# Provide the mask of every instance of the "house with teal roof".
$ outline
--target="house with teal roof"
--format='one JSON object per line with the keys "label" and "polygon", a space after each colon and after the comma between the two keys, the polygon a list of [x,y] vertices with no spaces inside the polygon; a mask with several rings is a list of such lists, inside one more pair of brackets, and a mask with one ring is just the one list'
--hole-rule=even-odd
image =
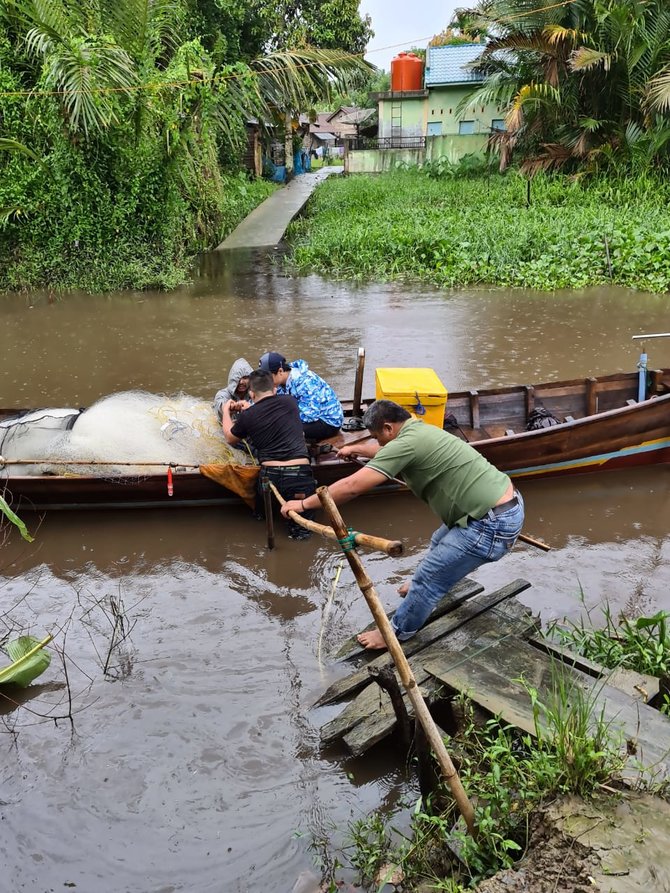
{"label": "house with teal roof", "polygon": [[505,130],[504,115],[499,107],[491,103],[462,105],[469,94],[484,81],[484,76],[469,66],[482,54],[483,44],[472,43],[429,47],[427,51],[422,90],[390,91],[373,95],[378,105],[378,143],[367,143],[367,147],[392,154],[367,160],[352,158],[348,167],[351,172],[364,169],[384,170],[398,161],[417,163],[441,157],[456,161],[465,155],[484,151],[490,134],[497,130]]}

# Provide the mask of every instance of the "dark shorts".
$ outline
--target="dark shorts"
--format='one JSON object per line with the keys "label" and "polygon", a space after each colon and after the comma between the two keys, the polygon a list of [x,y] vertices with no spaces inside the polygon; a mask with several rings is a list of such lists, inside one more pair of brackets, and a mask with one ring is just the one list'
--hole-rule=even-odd
{"label": "dark shorts", "polygon": [[330,425],[321,420],[312,422],[302,423],[305,437],[307,441],[315,441],[330,438],[336,436],[339,432],[341,428]]}
{"label": "dark shorts", "polygon": [[[305,499],[316,491],[316,482],[310,465],[298,465],[294,466],[272,466],[262,467],[259,477],[257,505],[260,509],[259,514],[264,515],[262,487],[264,481],[271,481],[285,500]],[[306,538],[311,534],[291,519],[287,519],[289,537],[300,539]],[[302,515],[309,520],[314,520],[315,510],[303,512]]]}

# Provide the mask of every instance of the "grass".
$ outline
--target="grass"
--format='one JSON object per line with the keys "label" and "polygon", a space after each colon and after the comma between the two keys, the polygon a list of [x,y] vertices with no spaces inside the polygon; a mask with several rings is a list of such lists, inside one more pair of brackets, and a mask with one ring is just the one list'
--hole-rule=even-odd
{"label": "grass", "polygon": [[670,183],[646,174],[633,179],[599,178],[583,184],[559,175],[538,175],[531,184],[531,205],[527,207],[527,181],[513,170],[504,175],[464,172],[456,177],[453,166],[433,165],[424,169],[397,170],[387,174],[333,178],[320,185],[303,216],[288,230],[293,249],[291,264],[300,272],[314,271],[337,279],[422,281],[445,287],[478,283],[551,289],[611,283],[657,292],[670,291]]}
{"label": "grass", "polygon": [[548,631],[548,635],[575,652],[609,669],[624,668],[658,677],[667,675],[670,669],[670,627],[668,623],[669,613],[660,611],[650,617],[640,617],[634,620],[623,617],[616,622],[607,603],[603,609],[604,625],[597,628],[590,626],[582,619],[553,625]]}
{"label": "grass", "polygon": [[[583,691],[562,668],[556,664],[550,694],[543,703],[536,690],[526,686],[535,717],[535,735],[525,734],[493,717],[483,725],[476,723],[470,702],[462,696],[460,706],[463,719],[459,733],[447,741],[447,748],[458,757],[460,778],[475,808],[476,839],[467,834],[449,797],[444,796],[445,808],[419,801],[412,816],[411,836],[404,836],[377,813],[351,824],[348,862],[367,891],[382,889],[384,879],[396,865],[403,871],[403,890],[412,890],[428,882],[428,889],[460,893],[501,869],[512,866],[526,850],[532,814],[560,794],[573,793],[588,797],[600,784],[610,779],[622,767],[622,742],[618,740],[596,705],[596,693]],[[330,889],[337,889],[333,878]]]}

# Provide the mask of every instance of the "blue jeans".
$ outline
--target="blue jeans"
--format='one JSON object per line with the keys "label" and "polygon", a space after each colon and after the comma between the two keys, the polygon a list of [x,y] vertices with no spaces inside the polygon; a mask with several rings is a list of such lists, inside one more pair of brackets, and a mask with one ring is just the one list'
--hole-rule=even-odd
{"label": "blue jeans", "polygon": [[392,625],[399,640],[409,639],[421,628],[442,596],[460,580],[482,564],[499,560],[512,548],[522,528],[524,517],[524,505],[521,494],[517,492],[518,504],[497,515],[487,514],[480,520],[469,519],[467,527],[448,527],[444,524],[433,534],[428,554],[423,558],[412,579],[409,592],[392,619]]}

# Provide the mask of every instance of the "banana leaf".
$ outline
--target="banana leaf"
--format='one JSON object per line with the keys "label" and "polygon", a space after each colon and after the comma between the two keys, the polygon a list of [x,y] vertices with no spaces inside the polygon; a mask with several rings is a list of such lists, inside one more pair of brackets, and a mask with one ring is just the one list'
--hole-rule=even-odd
{"label": "banana leaf", "polygon": [[0,669],[0,684],[11,683],[25,688],[48,668],[51,658],[50,654],[43,647],[50,642],[53,637],[50,635],[41,641],[31,636],[22,636],[4,646],[7,653],[13,662],[9,665]]}
{"label": "banana leaf", "polygon": [[8,519],[12,523],[18,528],[23,539],[29,542],[33,542],[34,538],[29,533],[25,524],[11,509],[4,498],[0,494],[0,513],[4,514]]}

